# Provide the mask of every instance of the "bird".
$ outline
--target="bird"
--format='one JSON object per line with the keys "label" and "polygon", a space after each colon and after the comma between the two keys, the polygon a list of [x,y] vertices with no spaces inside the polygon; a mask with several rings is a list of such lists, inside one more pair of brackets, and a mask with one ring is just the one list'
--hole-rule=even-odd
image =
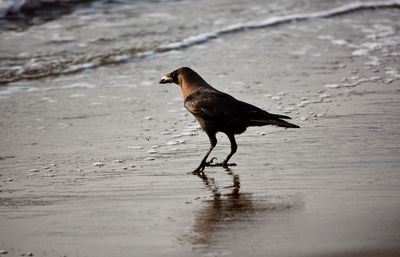
{"label": "bird", "polygon": [[[159,83],[161,84],[174,83],[180,86],[183,94],[185,108],[194,116],[208,137],[210,142],[210,147],[198,166],[193,172],[195,174],[203,173],[206,166],[222,166],[227,169],[230,166],[235,166],[235,163],[228,163],[231,158],[236,152],[238,147],[235,139],[235,135],[242,134],[249,126],[259,126],[270,125],[287,128],[299,128],[299,126],[285,121],[285,119],[292,119],[286,115],[274,114],[268,112],[248,103],[238,100],[232,96],[216,89],[209,84],[197,73],[189,67],[181,67],[163,76]],[[219,132],[226,134],[231,144],[231,151],[222,163],[213,163],[214,158],[207,162],[207,159],[217,143],[216,134]]]}

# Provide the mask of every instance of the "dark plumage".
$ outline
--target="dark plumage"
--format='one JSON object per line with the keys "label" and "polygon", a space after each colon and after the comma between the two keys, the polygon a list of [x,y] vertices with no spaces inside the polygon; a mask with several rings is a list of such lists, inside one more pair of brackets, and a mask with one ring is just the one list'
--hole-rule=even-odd
{"label": "dark plumage", "polygon": [[233,164],[228,164],[228,161],[237,150],[237,146],[234,135],[243,133],[248,126],[258,126],[271,125],[289,128],[299,128],[299,126],[289,123],[283,119],[291,119],[288,116],[269,113],[255,106],[238,100],[231,96],[216,89],[211,86],[193,70],[186,67],[182,67],[166,75],[161,79],[160,83],[176,83],[181,87],[184,98],[184,105],[188,111],[192,113],[198,121],[203,129],[207,134],[210,140],[211,146],[207,153],[195,171],[197,173],[203,171],[205,167],[210,165],[212,161],[207,163],[207,158],[217,143],[216,132],[224,132],[228,137],[231,144],[231,152],[220,165],[226,167]]}

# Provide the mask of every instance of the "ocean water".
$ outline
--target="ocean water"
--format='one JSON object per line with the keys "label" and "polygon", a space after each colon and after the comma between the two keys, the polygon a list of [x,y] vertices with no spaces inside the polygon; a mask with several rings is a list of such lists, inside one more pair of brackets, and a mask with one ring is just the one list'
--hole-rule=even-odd
{"label": "ocean water", "polygon": [[34,79],[76,72],[105,65],[136,61],[160,53],[190,47],[223,37],[227,34],[238,33],[247,30],[279,25],[283,23],[293,23],[308,19],[326,18],[350,12],[371,8],[400,7],[400,1],[356,1],[336,0],[332,1],[318,0],[276,0],[270,1],[256,0],[252,2],[235,0],[199,1],[189,0],[105,0],[89,1],[65,0],[43,1],[15,0],[1,0],[0,8],[0,85],[28,79]]}

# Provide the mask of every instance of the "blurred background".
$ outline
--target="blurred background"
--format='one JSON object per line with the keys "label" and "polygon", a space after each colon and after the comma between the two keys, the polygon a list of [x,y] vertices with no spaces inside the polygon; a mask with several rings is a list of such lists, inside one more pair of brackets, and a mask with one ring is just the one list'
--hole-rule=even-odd
{"label": "blurred background", "polygon": [[235,0],[201,1],[185,0],[0,0],[0,83],[5,83],[27,79],[31,79],[78,71],[84,69],[112,63],[120,63],[156,50],[170,43],[179,42],[187,38],[223,30],[230,27],[291,14],[306,14],[328,9],[346,4],[350,1],[342,0],[327,1],[321,0],[273,0],[269,1],[255,0],[250,2]]}

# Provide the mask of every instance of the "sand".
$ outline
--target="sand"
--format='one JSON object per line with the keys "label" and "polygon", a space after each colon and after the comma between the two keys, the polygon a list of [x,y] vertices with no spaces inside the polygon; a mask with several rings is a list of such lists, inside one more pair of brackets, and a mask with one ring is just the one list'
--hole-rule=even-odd
{"label": "sand", "polygon": [[[104,67],[66,76],[16,83],[8,88],[20,92],[0,94],[0,175],[0,246],[10,257],[32,252],[36,256],[317,256],[398,256],[400,252],[400,136],[399,32],[394,27],[398,18],[398,10],[377,10],[351,14],[341,18],[308,21],[298,24],[287,24],[279,27],[246,31],[225,36],[207,43],[114,66]],[[288,114],[301,129],[285,130],[281,128],[266,127],[252,128],[236,138],[240,149],[231,160],[239,164],[228,172],[220,167],[206,168],[206,179],[190,174],[198,164],[208,148],[208,139],[191,116],[183,108],[180,89],[174,85],[157,85],[161,76],[180,66],[190,66],[217,88],[272,112]],[[222,160],[229,151],[229,140],[223,135],[218,136],[219,143],[212,154]]]}

